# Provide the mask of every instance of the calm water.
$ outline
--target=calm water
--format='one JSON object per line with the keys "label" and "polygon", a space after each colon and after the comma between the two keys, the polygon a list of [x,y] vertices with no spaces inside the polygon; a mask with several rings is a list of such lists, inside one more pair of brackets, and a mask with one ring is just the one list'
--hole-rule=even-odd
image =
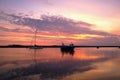
{"label": "calm water", "polygon": [[1,48],[0,51],[0,80],[120,80],[120,49],[116,48],[102,48],[98,49],[94,48],[77,48],[76,47],[75,52],[68,53],[70,52],[60,52],[62,51],[58,48],[47,48],[36,50],[29,49],[23,48]]}

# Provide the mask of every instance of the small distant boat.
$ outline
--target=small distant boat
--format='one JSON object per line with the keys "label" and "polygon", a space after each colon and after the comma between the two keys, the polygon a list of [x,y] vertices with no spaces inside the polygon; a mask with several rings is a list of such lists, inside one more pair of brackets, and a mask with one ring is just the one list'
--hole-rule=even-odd
{"label": "small distant boat", "polygon": [[29,49],[42,49],[44,47],[38,46],[36,45],[36,41],[37,29],[35,31],[34,42],[34,46],[29,47]]}
{"label": "small distant boat", "polygon": [[33,46],[29,47],[29,49],[43,49],[43,47],[39,46]]}

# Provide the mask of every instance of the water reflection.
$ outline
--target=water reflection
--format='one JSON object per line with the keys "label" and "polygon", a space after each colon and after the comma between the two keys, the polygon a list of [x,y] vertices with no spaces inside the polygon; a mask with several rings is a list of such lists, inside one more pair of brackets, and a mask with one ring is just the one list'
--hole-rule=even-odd
{"label": "water reflection", "polygon": [[[108,77],[111,73],[113,69],[115,74],[120,75],[114,71],[116,70],[117,72],[119,69],[119,67],[115,67],[120,65],[119,63],[114,64],[116,63],[114,62],[120,61],[119,59],[120,57],[119,53],[120,51],[116,50],[102,49],[97,50],[95,49],[77,49],[73,52],[72,53],[68,51],[62,51],[59,49],[50,49],[38,50],[34,49],[36,50],[29,50],[27,54],[22,54],[26,56],[26,59],[29,54],[31,56],[30,60],[25,59],[23,60],[17,60],[9,61],[5,64],[10,63],[18,63],[15,65],[21,65],[30,63],[26,66],[13,68],[2,72],[1,74],[0,72],[0,80],[51,80],[55,79],[56,80],[61,79],[65,80],[68,79],[74,80],[75,78],[76,77],[78,77],[78,79],[76,80],[89,80],[87,79],[95,80],[99,80],[100,78],[99,76],[99,79],[92,79],[96,77],[93,76],[96,75],[97,77],[97,73],[99,73],[104,77],[102,74],[106,74]],[[75,56],[70,57],[60,57],[62,53],[63,56],[67,55],[68,56],[67,54],[73,55]],[[108,66],[111,71],[107,70]],[[113,59],[117,59],[119,60],[114,60],[113,62]],[[109,63],[113,65],[108,65]],[[100,72],[103,70],[104,70],[102,73]],[[75,77],[71,76],[73,74]],[[114,66],[114,68],[110,67],[113,66]],[[85,76],[89,76],[89,78],[87,77]],[[78,75],[75,75],[76,73]],[[25,52],[27,51],[26,49]],[[98,72],[96,73],[94,72]],[[105,62],[107,63],[104,63]]]}
{"label": "water reflection", "polygon": [[39,50],[40,49],[33,49],[34,52],[33,53],[34,57],[33,55],[33,59],[34,65],[33,63],[34,69],[33,71],[35,71],[32,73],[36,74],[38,73],[37,69],[38,71],[37,62],[37,57],[36,59],[37,55],[36,55]]}
{"label": "water reflection", "polygon": [[60,49],[62,54],[62,58],[65,54],[69,54],[73,56],[75,52],[74,49],[69,49],[71,50],[67,49]]}
{"label": "water reflection", "polygon": [[[31,65],[27,67],[18,68],[14,69],[11,70],[1,74],[0,77],[0,79],[9,80],[7,79],[11,80],[10,79],[12,80],[18,78],[16,79],[20,80],[22,77],[31,75],[35,75],[39,74],[40,79],[44,80],[54,78],[61,78],[67,75],[69,75],[75,72],[75,71],[82,72],[87,71],[94,68],[90,67],[89,66],[90,63],[88,62],[89,63],[85,63],[83,64],[78,61],[69,60],[57,61],[41,62],[38,61],[37,63],[37,54],[41,52],[39,51],[35,49],[35,50],[32,51],[34,55],[33,58],[34,64]],[[81,66],[78,68],[76,67]]]}

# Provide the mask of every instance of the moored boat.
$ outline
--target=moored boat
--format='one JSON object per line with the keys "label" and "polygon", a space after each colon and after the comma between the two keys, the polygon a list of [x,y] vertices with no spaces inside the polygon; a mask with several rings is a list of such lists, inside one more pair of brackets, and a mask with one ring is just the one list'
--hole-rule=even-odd
{"label": "moored boat", "polygon": [[65,46],[63,42],[62,44],[61,49],[61,51],[74,51],[74,44],[66,45]]}

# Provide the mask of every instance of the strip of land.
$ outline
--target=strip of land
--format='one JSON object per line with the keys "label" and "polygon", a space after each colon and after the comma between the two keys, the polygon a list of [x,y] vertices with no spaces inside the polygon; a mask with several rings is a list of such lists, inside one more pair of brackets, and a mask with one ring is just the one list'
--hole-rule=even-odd
{"label": "strip of land", "polygon": [[[5,46],[0,46],[0,48],[29,48],[33,46],[30,45],[9,45]],[[120,48],[120,46],[73,46],[76,48],[106,48],[115,47]],[[63,46],[57,45],[53,45],[51,46],[39,46],[37,47],[50,48],[59,48]]]}

